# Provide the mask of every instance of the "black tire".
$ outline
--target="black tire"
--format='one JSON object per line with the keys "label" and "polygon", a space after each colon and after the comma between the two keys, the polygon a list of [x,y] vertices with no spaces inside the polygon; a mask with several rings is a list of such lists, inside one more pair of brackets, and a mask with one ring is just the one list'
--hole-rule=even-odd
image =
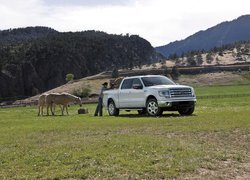
{"label": "black tire", "polygon": [[163,110],[159,107],[156,99],[155,98],[151,98],[147,101],[146,106],[146,111],[149,116],[160,116],[162,114]]}
{"label": "black tire", "polygon": [[179,115],[185,116],[192,115],[195,109],[194,105],[193,107],[191,107],[183,109],[179,109],[178,112],[181,114]]}
{"label": "black tire", "polygon": [[111,100],[108,104],[108,112],[110,116],[118,116],[119,114],[119,110],[120,109],[116,108],[116,106],[113,100]]}

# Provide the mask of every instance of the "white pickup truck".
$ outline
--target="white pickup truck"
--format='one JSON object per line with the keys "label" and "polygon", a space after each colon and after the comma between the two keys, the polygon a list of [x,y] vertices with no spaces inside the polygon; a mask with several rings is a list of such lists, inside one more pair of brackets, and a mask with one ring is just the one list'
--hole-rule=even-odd
{"label": "white pickup truck", "polygon": [[138,110],[138,114],[147,114],[151,116],[157,116],[161,115],[165,111],[178,111],[182,115],[191,115],[194,111],[195,107],[196,99],[195,93],[193,88],[189,86],[179,85],[176,84],[165,76],[155,75],[148,75],[146,76],[139,76],[127,77],[123,79],[118,89],[104,91],[103,103],[104,107],[107,107],[110,116],[118,116],[120,108],[121,109],[129,110],[133,109]]}

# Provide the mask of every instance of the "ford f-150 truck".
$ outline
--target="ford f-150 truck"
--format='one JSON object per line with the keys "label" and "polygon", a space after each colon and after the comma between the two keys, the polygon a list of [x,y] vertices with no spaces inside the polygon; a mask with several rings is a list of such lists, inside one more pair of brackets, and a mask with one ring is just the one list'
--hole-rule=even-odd
{"label": "ford f-150 truck", "polygon": [[118,89],[104,91],[103,104],[107,109],[110,116],[118,116],[121,109],[129,110],[133,109],[138,110],[138,114],[147,114],[151,116],[157,116],[161,115],[165,111],[178,111],[182,115],[190,115],[194,112],[196,100],[194,89],[192,87],[183,85],[178,85],[168,78],[164,76],[158,75],[148,75],[144,76],[139,76],[127,77],[123,79]]}

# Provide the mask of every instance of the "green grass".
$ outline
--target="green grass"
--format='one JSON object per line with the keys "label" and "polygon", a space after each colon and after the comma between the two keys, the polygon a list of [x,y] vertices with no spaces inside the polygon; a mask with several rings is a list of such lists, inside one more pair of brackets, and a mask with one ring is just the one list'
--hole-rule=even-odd
{"label": "green grass", "polygon": [[249,94],[250,96],[250,85],[242,85],[226,86],[222,86],[216,85],[214,86],[206,86],[196,87],[195,89],[197,96],[204,96],[221,95],[225,95],[242,94]]}
{"label": "green grass", "polygon": [[[134,112],[122,112],[120,117],[109,117],[105,111],[104,117],[92,117],[96,105],[85,105],[91,113],[83,116],[77,114],[78,105],[69,108],[70,116],[51,116],[37,117],[37,108],[31,107],[0,109],[0,179],[83,179],[87,178],[94,179],[116,179],[141,178],[150,179],[183,178],[234,179],[239,176],[247,179],[250,175],[249,165],[250,161],[250,97],[236,97],[232,98],[202,99],[197,101],[197,107],[193,116],[180,116],[175,112],[167,112],[161,117],[156,118],[139,116]],[[198,95],[214,95],[220,93],[244,93],[250,86],[234,86],[230,87],[225,86],[221,87],[206,87],[196,88]]]}

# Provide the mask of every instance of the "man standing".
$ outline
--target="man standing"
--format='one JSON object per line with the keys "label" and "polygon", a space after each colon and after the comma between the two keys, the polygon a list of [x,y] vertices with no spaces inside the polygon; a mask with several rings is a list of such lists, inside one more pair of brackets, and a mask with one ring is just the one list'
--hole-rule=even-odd
{"label": "man standing", "polygon": [[107,90],[108,88],[107,89],[108,83],[106,82],[105,81],[102,85],[102,87],[100,91],[100,94],[98,100],[98,104],[96,108],[94,116],[98,116],[98,112],[100,117],[101,115],[102,117],[103,111],[102,112],[103,107],[103,91]]}

